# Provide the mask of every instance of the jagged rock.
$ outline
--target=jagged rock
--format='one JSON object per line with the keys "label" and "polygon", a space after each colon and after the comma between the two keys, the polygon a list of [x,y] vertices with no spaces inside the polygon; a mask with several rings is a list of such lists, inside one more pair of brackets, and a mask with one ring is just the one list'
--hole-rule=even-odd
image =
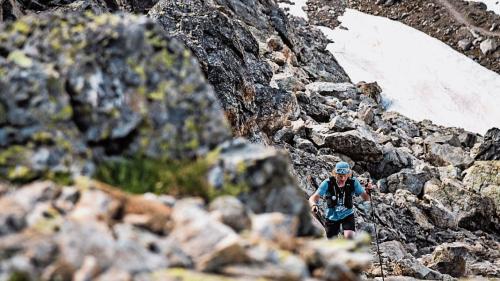
{"label": "jagged rock", "polygon": [[446,166],[438,167],[439,175],[440,180],[443,181],[446,179],[460,179],[461,177],[462,170],[457,167],[456,167],[452,165],[448,165],[450,166]]}
{"label": "jagged rock", "polygon": [[380,251],[389,259],[393,261],[398,261],[406,257],[408,254],[402,244],[398,241],[393,240],[391,241],[385,241],[387,242],[380,243],[379,248],[380,246]]}
{"label": "jagged rock", "polygon": [[475,160],[500,160],[500,129],[496,128],[492,128],[487,131],[484,137],[484,141],[474,150],[473,156]]}
{"label": "jagged rock", "polygon": [[332,115],[336,114],[336,110],[333,106],[326,105],[326,98],[316,93],[312,93],[308,96],[306,96],[306,103],[299,102],[301,106],[301,110],[316,121],[318,122],[325,123],[330,121]]}
{"label": "jagged rock", "polygon": [[471,40],[467,39],[463,39],[459,41],[458,40],[458,44],[457,42],[459,48],[465,51],[469,50],[472,45],[472,44]]}
{"label": "jagged rock", "polygon": [[104,192],[99,190],[90,190],[82,194],[75,207],[69,215],[71,217],[77,220],[83,221],[97,219],[97,218],[101,219],[105,221],[111,221],[112,218],[116,216],[117,212],[119,212],[121,207],[121,203],[115,198],[113,198]]}
{"label": "jagged rock", "polygon": [[477,135],[469,132],[462,132],[458,137],[461,144],[463,146],[467,148],[472,148],[476,142],[477,140]]}
{"label": "jagged rock", "polygon": [[392,111],[390,112],[384,112],[382,115],[382,120],[385,121],[389,122],[395,128],[402,129],[400,130],[404,131],[407,136],[412,138],[414,137],[418,137],[421,135],[418,127],[415,123],[415,122],[407,118],[396,112]]}
{"label": "jagged rock", "polygon": [[377,145],[370,135],[361,132],[357,130],[353,130],[345,132],[341,132],[329,133],[324,131],[326,130],[319,128],[317,129],[313,128],[311,135],[311,140],[318,146],[331,148],[335,151],[346,155],[355,160],[359,160],[375,162],[381,160],[383,157],[382,149]]}
{"label": "jagged rock", "polygon": [[210,204],[209,209],[212,216],[234,229],[237,232],[241,231],[245,229],[250,229],[251,223],[250,219],[244,205],[237,198],[230,196],[222,196],[217,198]]}
{"label": "jagged rock", "polygon": [[409,191],[413,194],[419,196],[422,194],[423,189],[425,182],[429,180],[427,173],[423,172],[418,172],[412,169],[404,169],[399,172],[388,177],[387,179],[388,191],[390,192],[394,192],[399,189],[405,189]]}
{"label": "jagged rock", "polygon": [[[370,255],[363,253],[350,252],[360,248],[364,247],[366,242],[362,239],[349,241],[341,240],[316,240],[308,243],[308,251],[303,252],[309,262],[314,265],[320,265],[324,267],[324,270],[318,274],[317,278],[328,280],[357,280],[356,275],[352,272],[360,272],[367,269],[372,259]],[[349,264],[349,267],[348,267],[344,264]]]}
{"label": "jagged rock", "polygon": [[103,273],[98,276],[95,280],[100,281],[128,281],[132,280],[132,275],[127,272],[128,271],[118,269],[116,268],[110,268]]}
{"label": "jagged rock", "polygon": [[378,104],[382,103],[382,99],[381,95],[382,89],[378,84],[377,82],[367,83],[363,81],[356,84],[357,89],[363,94],[371,98]]}
{"label": "jagged rock", "polygon": [[306,84],[306,88],[309,92],[327,96],[332,96],[337,98],[341,100],[353,99],[357,99],[358,95],[355,86],[349,83],[343,83],[321,82],[314,82],[307,85]]}
{"label": "jagged rock", "polygon": [[438,271],[442,273],[448,274],[454,277],[460,277],[465,275],[466,271],[466,262],[465,258],[469,251],[467,245],[463,243],[459,242],[453,243],[447,243],[437,246],[432,255],[432,260],[427,266]]}
{"label": "jagged rock", "polygon": [[462,182],[457,180],[449,179],[441,183],[426,186],[425,191],[426,195],[441,202],[446,208],[455,214],[458,226],[472,230],[484,229],[485,231],[498,229],[499,222],[496,213],[495,204],[492,198],[481,196],[464,188]]}
{"label": "jagged rock", "polygon": [[465,174],[463,181],[464,185],[468,188],[474,190],[478,193],[485,197],[492,199],[495,205],[496,209],[496,215],[500,218],[500,161],[476,161],[473,166],[472,166],[464,172]]}
{"label": "jagged rock", "polygon": [[111,232],[104,223],[100,222],[92,221],[79,222],[75,221],[67,221],[61,226],[61,230],[57,233],[56,237],[60,251],[61,261],[68,264],[71,268],[76,269],[80,268],[83,264],[84,260],[86,256],[92,256],[97,259],[100,271],[106,268],[113,264],[113,262],[117,260],[117,256],[115,256],[115,242]]}
{"label": "jagged rock", "polygon": [[293,249],[296,243],[295,239],[298,229],[298,222],[297,217],[283,214],[281,213],[269,213],[267,214],[263,214],[252,216],[252,235],[257,239],[262,239],[272,241],[280,245],[286,249]]}
{"label": "jagged rock", "polygon": [[419,279],[432,280],[441,280],[443,277],[443,275],[437,271],[428,268],[423,265],[414,258],[406,258],[401,260],[396,263],[394,271],[395,275],[411,276]]}
{"label": "jagged rock", "polygon": [[311,154],[315,154],[317,153],[317,149],[312,142],[306,139],[303,139],[299,137],[295,137],[297,138],[294,138],[295,147],[306,152],[313,153]]}
{"label": "jagged rock", "polygon": [[19,231],[26,226],[26,218],[27,210],[13,198],[7,197],[9,196],[5,196],[0,199],[0,206],[3,211],[0,214],[0,236]]}
{"label": "jagged rock", "polygon": [[341,116],[336,116],[329,122],[328,127],[329,129],[334,131],[337,132],[343,132],[353,130],[355,129],[355,126],[353,122],[348,119]]}
{"label": "jagged rock", "polygon": [[429,145],[434,143],[441,144],[448,144],[452,146],[459,147],[461,146],[461,142],[458,136],[449,134],[451,135],[435,135],[427,136],[423,142]]}
{"label": "jagged rock", "polygon": [[208,213],[200,207],[200,203],[192,200],[181,200],[175,205],[172,216],[175,223],[175,228],[168,238],[181,247],[181,249],[191,257],[195,263],[198,270],[207,271],[212,271],[221,266],[233,263],[245,262],[248,258],[243,247],[242,241],[231,228],[213,219],[209,219]]}
{"label": "jagged rock", "polygon": [[292,128],[288,126],[286,127],[284,127],[276,132],[273,138],[273,140],[275,143],[284,142],[291,144],[293,143],[293,138],[294,140],[295,135]]}
{"label": "jagged rock", "polygon": [[374,113],[373,109],[369,107],[365,107],[358,112],[358,115],[359,119],[363,120],[366,124],[370,125],[374,120]]}
{"label": "jagged rock", "polygon": [[470,166],[474,161],[469,155],[469,154],[459,147],[452,146],[449,144],[432,143],[427,146],[427,150],[426,157],[429,162],[437,166],[441,166],[450,165],[456,166],[460,168],[466,168]]}
{"label": "jagged rock", "polygon": [[305,91],[305,85],[297,78],[294,75],[290,74],[283,74],[279,75],[274,75],[272,80],[270,83],[272,86],[274,82],[278,88],[284,90],[292,92]]}
{"label": "jagged rock", "polygon": [[225,178],[230,184],[238,187],[238,197],[251,211],[258,214],[262,213],[279,212],[299,217],[299,234],[310,234],[315,232],[315,228],[311,225],[311,218],[309,212],[309,207],[301,191],[296,184],[294,179],[288,171],[288,156],[283,152],[249,143],[240,139],[223,144],[220,149],[219,162],[218,164],[221,169],[221,177]]}
{"label": "jagged rock", "polygon": [[[129,16],[104,15],[96,16],[87,13],[82,15],[47,15],[36,18],[28,17],[17,22],[3,26],[1,44],[9,59],[0,61],[0,69],[9,68],[9,72],[0,78],[0,101],[7,115],[7,122],[0,130],[0,143],[3,148],[0,158],[0,174],[7,179],[27,180],[46,174],[55,174],[71,176],[75,174],[94,174],[95,162],[119,151],[126,155],[142,154],[152,158],[175,159],[203,155],[221,141],[227,139],[230,133],[220,108],[212,91],[205,81],[195,61],[177,41],[165,37],[159,27],[150,21]],[[26,27],[23,31],[28,37],[16,43],[18,31],[11,31],[13,25]],[[29,56],[18,48],[18,44],[25,44],[29,41]],[[49,31],[58,29],[62,31],[48,36]],[[107,44],[110,39],[117,44]],[[148,58],[154,58],[152,64]]]}
{"label": "jagged rock", "polygon": [[403,169],[412,167],[413,163],[416,159],[407,149],[403,148],[394,148],[390,143],[383,146],[383,158],[380,162],[371,164],[370,163],[367,167],[370,172],[374,177],[379,178],[384,178],[389,176],[395,173],[397,173]]}
{"label": "jagged rock", "polygon": [[487,55],[493,52],[498,48],[499,44],[495,39],[491,38],[490,38],[481,42],[480,47],[479,45],[481,52],[485,55]]}
{"label": "jagged rock", "polygon": [[188,3],[180,3],[169,0],[161,0],[147,14],[161,24],[166,32],[183,41],[193,52],[201,63],[201,67],[216,92],[235,133],[240,136],[246,136],[260,133],[259,129],[269,133],[280,128],[288,116],[292,114],[294,101],[290,93],[270,87],[269,83],[273,75],[270,65],[259,58],[259,45],[257,40],[249,30],[248,25],[255,27],[259,30],[271,32],[277,32],[283,35],[281,39],[288,43],[286,39],[288,25],[285,14],[274,6],[268,4],[266,8],[272,10],[271,14],[262,13],[261,4],[256,2],[247,3],[236,1],[229,1],[224,5],[230,5],[233,10],[225,9],[219,9],[217,3],[202,1],[192,1]]}

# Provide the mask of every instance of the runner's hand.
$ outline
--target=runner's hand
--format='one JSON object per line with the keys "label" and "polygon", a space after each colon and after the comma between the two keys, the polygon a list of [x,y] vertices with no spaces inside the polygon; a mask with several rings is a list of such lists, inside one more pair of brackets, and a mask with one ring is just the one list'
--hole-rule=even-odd
{"label": "runner's hand", "polygon": [[311,207],[311,211],[314,213],[318,213],[319,212],[319,208],[318,205],[314,205]]}

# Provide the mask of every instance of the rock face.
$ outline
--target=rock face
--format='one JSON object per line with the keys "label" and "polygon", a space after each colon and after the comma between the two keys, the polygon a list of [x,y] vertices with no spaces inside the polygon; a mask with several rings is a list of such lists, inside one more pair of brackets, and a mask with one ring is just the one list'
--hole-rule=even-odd
{"label": "rock face", "polygon": [[212,90],[205,82],[195,61],[180,43],[163,35],[158,26],[149,21],[129,16],[120,17],[111,15],[70,15],[64,16],[50,15],[39,18],[30,17],[3,27],[1,42],[6,58],[0,59],[0,70],[5,71],[0,80],[0,107],[4,117],[1,121],[0,144],[3,148],[0,159],[0,174],[7,179],[27,180],[45,174],[92,174],[96,162],[119,151],[123,155],[143,155],[154,158],[173,159],[191,158],[205,153],[230,136],[229,131]]}
{"label": "rock face", "polygon": [[[286,36],[286,16],[276,7],[265,7],[269,16],[258,10],[250,11],[246,4],[229,2],[235,11],[220,9],[213,3],[202,1],[193,1],[181,4],[176,1],[162,0],[149,12],[150,16],[158,21],[164,28],[167,34],[171,34],[184,42],[193,52],[201,63],[202,68],[208,80],[213,86],[224,108],[226,116],[235,130],[237,135],[246,135],[259,134],[258,128],[266,132],[271,132],[281,127],[284,121],[293,111],[294,100],[288,92],[270,87],[269,83],[273,74],[270,66],[260,59],[258,42],[249,30],[247,24],[256,28],[274,29],[272,24],[276,22],[280,24],[276,29],[282,29]],[[234,13],[239,11],[238,16],[243,18],[243,22],[238,20]]]}
{"label": "rock face", "polygon": [[500,160],[500,129],[496,128],[491,128],[493,129],[488,130],[484,137],[484,141],[477,148],[475,152],[475,159],[480,160]]}

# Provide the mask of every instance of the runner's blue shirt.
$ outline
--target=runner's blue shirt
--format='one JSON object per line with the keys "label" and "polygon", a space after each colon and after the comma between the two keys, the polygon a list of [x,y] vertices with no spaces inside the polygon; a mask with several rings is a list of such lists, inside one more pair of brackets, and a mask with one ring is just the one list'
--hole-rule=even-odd
{"label": "runner's blue shirt", "polygon": [[[336,208],[327,208],[326,218],[332,221],[336,221],[341,220],[354,213],[354,210],[351,208],[345,208],[343,200],[338,200]],[[352,178],[354,181],[354,191],[352,195],[360,196],[365,191],[364,189],[357,178],[353,177]],[[328,188],[329,179],[325,179],[321,184],[318,189],[318,194],[323,198],[325,197],[327,192]]]}

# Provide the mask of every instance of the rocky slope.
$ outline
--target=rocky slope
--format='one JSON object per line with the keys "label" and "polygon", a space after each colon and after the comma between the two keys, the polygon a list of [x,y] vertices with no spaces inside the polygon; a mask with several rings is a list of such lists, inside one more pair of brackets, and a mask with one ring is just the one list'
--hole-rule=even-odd
{"label": "rocky slope", "polygon": [[407,25],[417,29],[447,44],[458,52],[462,53],[485,67],[500,74],[500,16],[491,11],[487,11],[485,5],[479,2],[456,0],[434,0],[430,1],[389,0],[372,1],[366,0],[332,1],[312,0],[307,3],[312,24],[327,26],[333,28],[340,23],[335,19],[338,15],[342,14],[346,7],[358,10],[369,14],[386,17],[390,19],[399,21]]}
{"label": "rocky slope", "polygon": [[[380,103],[380,88],[374,83],[352,84],[325,47],[328,42],[320,32],[300,19],[289,18],[271,1],[191,1],[184,3],[164,0],[146,7],[131,3],[79,1],[67,5],[57,2],[36,10],[24,7],[21,14],[9,13],[2,1],[5,22],[0,33],[0,176],[7,181],[0,189],[1,221],[1,278],[28,277],[118,280],[189,280],[196,278],[220,280],[222,273],[228,278],[247,280],[263,278],[283,280],[355,280],[380,276],[380,267],[358,252],[364,243],[360,241],[345,245],[347,253],[321,241],[296,237],[317,234],[304,199],[314,191],[308,176],[318,180],[328,176],[336,160],[350,161],[359,177],[378,180],[379,190],[373,195],[376,219],[358,214],[357,227],[373,234],[376,221],[386,274],[421,279],[449,279],[462,276],[500,277],[499,225],[500,209],[499,179],[500,129],[491,129],[484,137],[460,129],[437,126],[428,121],[415,122],[396,113],[386,112]],[[206,200],[180,199],[158,195],[131,196],[99,183],[78,176],[92,176],[131,191],[183,196],[196,195]],[[144,12],[150,18],[105,13],[118,10]],[[244,136],[267,147],[239,140],[231,142],[231,136]],[[42,14],[9,21],[33,10]],[[41,178],[54,181],[17,186]],[[89,233],[101,233],[105,239],[94,241]]]}

